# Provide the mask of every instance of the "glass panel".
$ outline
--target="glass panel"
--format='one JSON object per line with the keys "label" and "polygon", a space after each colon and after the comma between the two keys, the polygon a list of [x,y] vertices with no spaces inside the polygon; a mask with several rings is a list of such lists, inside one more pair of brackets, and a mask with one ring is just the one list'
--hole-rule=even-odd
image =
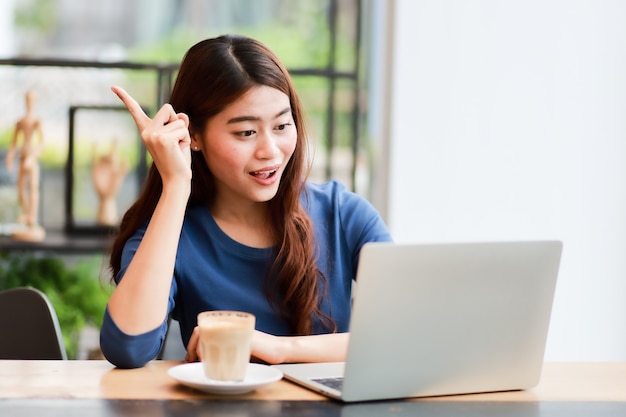
{"label": "glass panel", "polygon": [[[361,12],[366,0],[190,0],[108,0],[104,2],[80,2],[72,0],[21,0],[10,2],[0,13],[0,19],[12,25],[11,35],[0,38],[0,58],[22,57],[64,59],[102,63],[129,62],[178,64],[189,47],[201,39],[225,33],[238,33],[254,37],[267,44],[280,58],[291,72],[307,114],[314,162],[311,180],[320,181],[335,178],[356,190],[353,178],[355,128],[354,117],[364,117],[364,109],[355,98],[354,81],[366,79],[359,72],[365,65],[360,58]],[[161,82],[156,71],[59,67],[17,66],[2,64],[0,68],[0,81],[6,88],[0,99],[0,105],[4,110],[0,116],[0,148],[8,145],[13,124],[21,116],[23,95],[27,89],[36,89],[40,98],[37,111],[43,122],[46,147],[41,159],[44,176],[42,186],[42,204],[48,209],[42,212],[44,226],[62,226],[63,209],[58,200],[64,185],[63,172],[68,150],[68,110],[70,106],[115,105],[121,104],[108,88],[114,84],[122,84],[152,114],[167,96],[172,81]],[[366,182],[361,181],[358,191],[365,193]],[[360,166],[367,170],[368,162],[362,160]],[[365,139],[358,146],[365,149]],[[369,156],[360,151],[361,159]]]}

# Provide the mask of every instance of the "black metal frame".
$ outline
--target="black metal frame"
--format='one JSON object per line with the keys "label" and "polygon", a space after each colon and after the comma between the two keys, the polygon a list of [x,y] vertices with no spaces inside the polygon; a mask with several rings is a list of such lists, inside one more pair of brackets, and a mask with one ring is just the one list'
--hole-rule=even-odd
{"label": "black metal frame", "polygon": [[100,69],[112,69],[135,70],[152,71],[157,73],[157,81],[156,85],[157,99],[156,105],[160,107],[161,103],[165,102],[172,85],[173,74],[178,70],[179,64],[148,64],[128,62],[112,62],[90,61],[59,59],[16,58],[11,58],[7,59],[0,59],[0,66],[19,66],[24,67],[28,66],[41,67],[89,68]]}
{"label": "black metal frame", "polygon": [[[288,70],[293,77],[316,77],[328,80],[326,120],[326,164],[324,168],[326,179],[331,179],[334,175],[332,163],[332,155],[337,145],[336,119],[337,81],[346,80],[353,83],[353,92],[351,114],[351,134],[350,138],[352,162],[350,169],[351,179],[349,186],[354,191],[356,187],[356,162],[359,150],[360,122],[362,113],[360,91],[360,66],[363,7],[362,0],[353,0],[356,12],[355,55],[355,61],[351,70],[347,71],[339,71],[336,64],[337,59],[338,25],[338,7],[340,0],[329,0],[328,17],[330,34],[329,39],[329,55],[327,64],[325,68],[296,68]],[[136,70],[156,72],[157,80],[155,87],[157,100],[154,108],[159,108],[166,101],[171,90],[174,76],[180,64],[148,64],[128,62],[108,62],[53,59],[11,58],[13,59],[0,59],[0,66],[28,66]],[[68,160],[66,170],[66,232],[72,234],[84,232],[94,232],[93,228],[83,230],[73,225],[73,219],[71,201],[73,178],[73,174],[70,160]],[[70,109],[70,118],[72,113]]]}
{"label": "black metal frame", "polygon": [[[71,106],[69,110],[69,131],[68,154],[65,170],[65,232],[69,235],[82,235],[101,234],[108,235],[114,231],[116,227],[93,224],[87,225],[78,223],[75,218],[74,207],[74,181],[75,177],[74,172],[75,146],[75,125],[76,113],[81,110],[112,111],[127,112],[126,106],[81,105],[83,106]],[[138,182],[138,189],[140,189],[146,177],[148,168],[146,160],[147,152],[142,141],[138,138],[139,154],[137,169],[133,172]]]}
{"label": "black metal frame", "polygon": [[326,69],[289,69],[291,77],[310,76],[328,79],[328,88],[326,121],[326,159],[325,174],[327,180],[333,178],[332,155],[336,145],[336,126],[335,117],[336,113],[337,81],[346,80],[353,82],[353,91],[351,115],[351,135],[350,139],[352,162],[350,170],[351,174],[351,181],[349,185],[352,190],[356,190],[356,162],[359,150],[360,122],[362,111],[361,105],[360,88],[361,77],[360,70],[360,58],[361,54],[363,6],[361,0],[354,0],[356,12],[356,28],[354,49],[355,53],[355,61],[351,71],[338,71],[336,64],[337,53],[338,11],[338,4],[340,0],[329,0],[328,17],[330,33],[329,40],[329,55]]}
{"label": "black metal frame", "polygon": [[[11,58],[13,59],[0,59],[0,65],[25,67],[29,66],[40,67],[80,68],[101,69],[117,69],[156,72],[157,82],[155,86],[157,99],[156,105],[158,109],[166,100],[172,85],[173,76],[178,69],[179,64],[147,64],[127,62],[107,62],[52,59]],[[65,220],[64,231],[68,236],[85,235],[106,235],[112,231],[112,227],[102,226],[87,226],[75,224],[73,210],[73,186],[74,180],[73,163],[74,153],[73,144],[75,112],[80,109],[118,109],[118,106],[71,106],[69,110],[69,133],[68,156],[65,169],[65,193],[64,197],[65,205]],[[141,181],[146,175],[145,158],[140,158],[145,165],[139,167],[138,177]]]}

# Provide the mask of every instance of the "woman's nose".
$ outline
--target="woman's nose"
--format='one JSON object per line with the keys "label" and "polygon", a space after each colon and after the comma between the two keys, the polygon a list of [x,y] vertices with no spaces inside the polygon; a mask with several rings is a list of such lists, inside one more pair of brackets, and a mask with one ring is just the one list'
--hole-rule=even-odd
{"label": "woman's nose", "polygon": [[256,153],[257,158],[262,159],[271,159],[275,157],[280,151],[276,139],[272,133],[263,133],[259,135],[259,139],[257,148]]}

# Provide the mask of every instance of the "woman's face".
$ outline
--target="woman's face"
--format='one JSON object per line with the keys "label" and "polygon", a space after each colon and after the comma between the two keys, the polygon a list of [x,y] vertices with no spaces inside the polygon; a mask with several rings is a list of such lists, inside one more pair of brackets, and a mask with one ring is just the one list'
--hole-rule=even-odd
{"label": "woman's face", "polygon": [[279,90],[266,86],[259,86],[252,89],[208,121],[203,134],[194,136],[194,144],[202,149],[207,164],[216,179],[217,200],[237,204],[245,202],[265,202],[270,200],[276,195],[282,174],[294,151],[297,140],[297,132],[292,115],[289,97]]}

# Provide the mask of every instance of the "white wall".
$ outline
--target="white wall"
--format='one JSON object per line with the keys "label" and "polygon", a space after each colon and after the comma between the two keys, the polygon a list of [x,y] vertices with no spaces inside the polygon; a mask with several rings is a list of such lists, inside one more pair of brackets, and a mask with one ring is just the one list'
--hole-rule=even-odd
{"label": "white wall", "polygon": [[3,0],[2,6],[0,8],[0,57],[3,58],[13,57],[16,51],[16,44],[13,14],[16,0]]}
{"label": "white wall", "polygon": [[390,144],[388,221],[397,242],[413,242],[558,238],[565,242],[545,360],[626,360],[626,2],[617,0],[395,0],[394,53],[391,75]]}

